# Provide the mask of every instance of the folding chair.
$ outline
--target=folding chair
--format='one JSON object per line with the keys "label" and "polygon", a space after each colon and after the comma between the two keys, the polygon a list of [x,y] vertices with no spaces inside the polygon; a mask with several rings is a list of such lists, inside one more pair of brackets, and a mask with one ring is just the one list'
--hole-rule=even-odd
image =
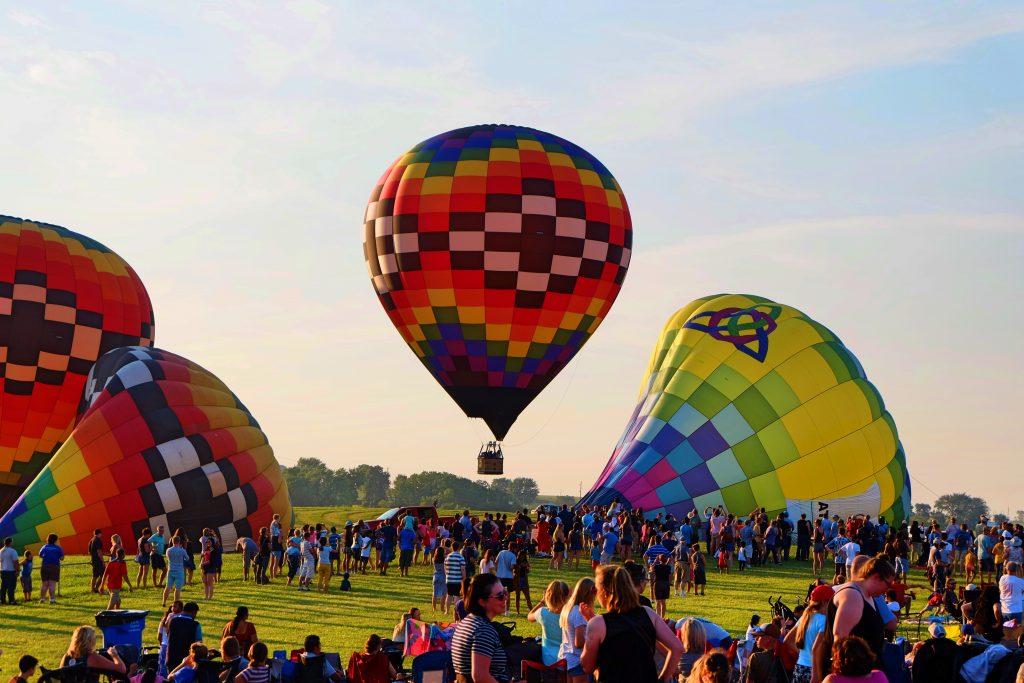
{"label": "folding chair", "polygon": [[412,669],[413,683],[452,683],[455,677],[452,669],[450,651],[431,651],[416,656],[412,662]]}
{"label": "folding chair", "polygon": [[527,683],[567,683],[568,677],[566,660],[562,659],[550,665],[528,660],[521,661],[521,678]]}

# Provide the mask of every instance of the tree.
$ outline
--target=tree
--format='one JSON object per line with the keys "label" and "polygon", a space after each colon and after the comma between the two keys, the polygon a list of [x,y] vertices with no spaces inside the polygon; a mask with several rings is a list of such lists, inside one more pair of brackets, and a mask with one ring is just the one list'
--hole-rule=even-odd
{"label": "tree", "polygon": [[980,515],[988,513],[988,505],[983,499],[961,492],[948,494],[939,497],[932,506],[934,515],[944,517],[954,517],[960,522],[975,523]]}
{"label": "tree", "polygon": [[1014,522],[1017,524],[1024,524],[1024,510],[1018,510],[1015,514]]}
{"label": "tree", "polygon": [[926,522],[933,517],[933,513],[931,505],[924,503],[915,503],[914,508],[913,517],[920,521],[924,521]]}
{"label": "tree", "polygon": [[1009,517],[1002,513],[997,513],[992,516],[992,521],[997,524],[1001,524],[1009,521]]}
{"label": "tree", "polygon": [[386,500],[391,483],[391,478],[389,472],[379,465],[362,464],[349,471],[355,483],[356,497],[356,502],[362,505],[375,506]]}

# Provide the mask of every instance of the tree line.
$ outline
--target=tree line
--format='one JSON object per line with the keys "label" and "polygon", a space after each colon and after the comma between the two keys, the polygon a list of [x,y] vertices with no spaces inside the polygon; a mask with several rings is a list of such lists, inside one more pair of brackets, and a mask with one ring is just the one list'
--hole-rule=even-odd
{"label": "tree line", "polygon": [[1000,523],[1008,521],[1024,524],[1024,510],[1017,510],[1013,519],[1002,513],[989,514],[989,506],[983,498],[972,496],[963,492],[945,494],[938,497],[933,504],[921,503],[915,503],[912,518],[922,522],[926,522],[933,518],[943,522],[952,517],[973,527],[981,514],[989,517],[991,522]]}
{"label": "tree line", "polygon": [[301,458],[294,466],[281,468],[288,486],[293,506],[329,506],[352,505],[376,506],[423,505],[435,504],[441,508],[471,508],[477,510],[510,510],[534,505],[540,492],[534,479],[526,477],[473,480],[446,472],[429,471],[392,477],[388,470],[378,465],[362,464],[350,469],[343,468],[333,469],[317,458]]}

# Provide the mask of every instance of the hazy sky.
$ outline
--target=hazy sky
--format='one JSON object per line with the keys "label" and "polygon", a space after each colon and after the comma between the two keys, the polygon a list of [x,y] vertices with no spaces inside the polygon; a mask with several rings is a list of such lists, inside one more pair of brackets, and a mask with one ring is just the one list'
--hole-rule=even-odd
{"label": "hazy sky", "polygon": [[362,256],[362,214],[376,179],[398,155],[425,137],[483,121],[529,125],[571,139],[601,159],[618,179],[632,208],[635,251],[623,289],[605,322],[572,363],[523,414],[506,441],[506,474],[536,477],[543,492],[570,494],[593,484],[627,422],[651,348],[666,318],[693,298],[717,292],[755,293],[797,307],[834,330],[857,355],[888,404],[906,449],[917,503],[956,489],[985,497],[997,512],[1022,508],[1020,439],[1024,276],[1024,6],[1012,3],[802,3],[790,10],[778,3],[539,3],[0,2],[0,213],[61,224],[102,241],[135,267],[154,300],[157,345],[196,361],[224,379],[261,421],[282,463],[313,455],[337,467],[379,462],[396,474],[436,468],[473,476],[484,424],[464,417],[403,343],[375,297]]}

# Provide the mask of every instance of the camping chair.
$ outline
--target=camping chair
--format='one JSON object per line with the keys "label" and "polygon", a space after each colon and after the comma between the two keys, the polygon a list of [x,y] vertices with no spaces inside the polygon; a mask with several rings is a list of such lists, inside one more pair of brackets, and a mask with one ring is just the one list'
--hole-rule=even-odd
{"label": "camping chair", "polygon": [[565,659],[560,659],[553,664],[548,665],[538,662],[527,660],[521,661],[521,678],[527,683],[567,683],[568,678],[567,663]]}
{"label": "camping chair", "polygon": [[242,660],[237,660],[228,663],[212,660],[202,660],[197,663],[195,679],[195,683],[219,683],[222,681],[232,681],[240,666]]}
{"label": "camping chair", "polygon": [[39,683],[95,683],[99,681],[105,681],[123,683],[127,683],[129,679],[126,675],[112,671],[79,664],[50,670],[42,669],[43,673],[39,679]]}
{"label": "camping chair", "polygon": [[323,654],[316,656],[309,656],[300,658],[296,678],[297,683],[327,683],[327,679],[325,666],[326,660],[325,656]]}
{"label": "camping chair", "polygon": [[412,660],[412,669],[413,683],[452,683],[455,679],[454,672],[452,668],[450,652],[446,651],[430,651],[417,656]]}

